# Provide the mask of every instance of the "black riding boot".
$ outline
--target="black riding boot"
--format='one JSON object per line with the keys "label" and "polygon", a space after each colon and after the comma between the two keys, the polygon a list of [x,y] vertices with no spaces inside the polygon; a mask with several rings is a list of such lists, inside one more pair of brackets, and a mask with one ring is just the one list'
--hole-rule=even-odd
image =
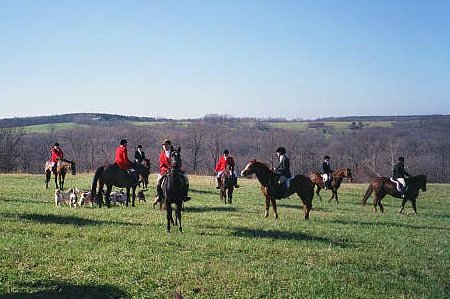
{"label": "black riding boot", "polygon": [[241,187],[237,184],[237,176],[233,176],[234,187],[237,188]]}
{"label": "black riding boot", "polygon": [[220,189],[220,177],[217,177],[217,184],[216,189]]}

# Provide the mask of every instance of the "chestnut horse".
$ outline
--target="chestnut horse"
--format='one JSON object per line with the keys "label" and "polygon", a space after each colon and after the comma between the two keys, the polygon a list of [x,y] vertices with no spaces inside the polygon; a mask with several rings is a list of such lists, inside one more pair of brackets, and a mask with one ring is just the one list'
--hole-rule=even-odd
{"label": "chestnut horse", "polygon": [[232,197],[234,189],[233,172],[233,166],[232,166],[228,164],[227,165],[225,169],[221,174],[219,178],[220,195],[221,201],[222,199],[226,205],[227,202],[227,198],[230,205],[232,202]]}
{"label": "chestnut horse", "polygon": [[275,218],[278,218],[276,199],[287,197],[295,193],[299,196],[303,203],[304,214],[305,220],[309,219],[309,214],[312,208],[312,202],[314,194],[314,186],[310,179],[303,175],[296,175],[290,179],[289,187],[281,197],[275,193],[278,188],[277,183],[278,174],[276,174],[265,164],[256,160],[250,160],[241,173],[242,177],[255,173],[261,185],[262,192],[265,197],[265,217],[268,217],[268,209],[271,202],[275,214]]}
{"label": "chestnut horse", "polygon": [[[347,182],[353,182],[352,174],[350,168],[339,168],[333,172],[331,183],[332,189],[332,195],[329,202],[334,198],[338,204],[338,196],[337,191],[341,184],[344,177],[347,177]],[[325,188],[324,182],[320,172],[314,172],[310,174],[310,178],[316,187],[316,193],[321,201],[322,201],[320,194],[321,189]]]}
{"label": "chestnut horse", "polygon": [[[57,161],[56,167],[52,168],[51,162],[47,161],[45,165],[45,172],[46,178],[45,182],[46,186],[46,190],[48,188],[48,184],[50,180],[52,172],[54,174],[54,178],[56,189],[58,189],[63,190],[64,186],[65,177],[68,170],[71,170],[72,175],[76,175],[76,171],[75,162],[73,161],[65,160],[61,160],[61,159]],[[59,182],[59,187],[58,184],[58,180]]]}
{"label": "chestnut horse", "polygon": [[[381,212],[384,212],[384,208],[381,201],[386,195],[390,195],[397,198],[401,198],[401,194],[397,189],[396,184],[386,177],[376,177],[371,180],[367,190],[362,201],[362,204],[365,205],[370,195],[371,195],[374,190],[375,192],[373,203],[374,207],[374,212],[378,211],[376,210],[377,204],[380,208]],[[403,210],[406,202],[409,200],[412,202],[412,206],[415,214],[417,214],[416,204],[416,200],[419,194],[420,189],[424,192],[426,191],[426,186],[427,180],[426,175],[419,175],[411,177],[405,179],[407,190],[405,198],[403,198],[402,204],[399,212],[400,214]]]}

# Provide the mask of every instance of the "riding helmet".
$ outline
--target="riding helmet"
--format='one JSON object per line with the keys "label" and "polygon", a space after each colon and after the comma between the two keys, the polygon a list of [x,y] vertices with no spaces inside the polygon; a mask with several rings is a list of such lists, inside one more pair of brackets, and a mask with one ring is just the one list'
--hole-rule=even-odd
{"label": "riding helmet", "polygon": [[56,146],[60,146],[58,142],[57,142],[53,145]]}
{"label": "riding helmet", "polygon": [[326,155],[324,157],[325,160],[329,160],[330,158],[330,156]]}
{"label": "riding helmet", "polygon": [[126,139],[122,139],[120,142],[120,145],[126,145],[128,143]]}
{"label": "riding helmet", "polygon": [[226,148],[223,152],[223,154],[228,155],[229,154],[229,150],[227,149]]}
{"label": "riding helmet", "polygon": [[137,148],[141,148],[141,150],[143,146],[142,145],[138,145]]}
{"label": "riding helmet", "polygon": [[398,159],[398,161],[404,162],[404,157],[402,156],[401,155]]}
{"label": "riding helmet", "polygon": [[171,145],[171,141],[169,139],[165,139],[162,141],[162,145],[167,144],[167,145]]}
{"label": "riding helmet", "polygon": [[286,149],[283,147],[279,147],[276,149],[276,153],[281,153],[279,154],[284,155],[286,153]]}

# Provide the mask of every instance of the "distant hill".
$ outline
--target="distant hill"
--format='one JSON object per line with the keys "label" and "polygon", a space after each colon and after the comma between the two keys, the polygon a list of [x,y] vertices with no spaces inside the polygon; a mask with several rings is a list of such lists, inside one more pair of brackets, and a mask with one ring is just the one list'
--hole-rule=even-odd
{"label": "distant hill", "polygon": [[92,113],[74,113],[66,114],[45,116],[21,117],[0,119],[0,128],[17,127],[23,127],[40,125],[59,124],[70,123],[88,125],[110,125],[111,123],[122,122],[178,122],[182,121],[187,122],[203,122],[230,121],[282,123],[299,123],[352,122],[356,123],[363,122],[386,122],[432,120],[442,119],[450,120],[450,115],[423,115],[401,116],[356,116],[334,117],[321,118],[313,120],[289,120],[282,118],[240,118],[227,115],[210,114],[206,115],[202,118],[194,119],[177,120],[164,118],[128,116],[114,114]]}

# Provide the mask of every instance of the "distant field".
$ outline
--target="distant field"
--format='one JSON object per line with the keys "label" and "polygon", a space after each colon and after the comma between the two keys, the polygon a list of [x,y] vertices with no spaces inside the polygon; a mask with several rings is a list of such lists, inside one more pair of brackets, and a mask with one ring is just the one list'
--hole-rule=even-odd
{"label": "distant field", "polygon": [[189,122],[179,122],[173,121],[169,122],[161,121],[157,121],[153,122],[129,122],[132,124],[138,126],[164,126],[168,125],[175,126],[186,127],[191,123]]}
{"label": "distant field", "polygon": [[[278,128],[292,130],[306,131],[307,130],[322,130],[327,127],[330,127],[338,131],[343,131],[348,130],[352,122],[340,121],[342,122],[323,122],[324,127],[314,128],[309,128],[308,125],[315,122],[301,121],[303,122],[281,122],[277,123],[277,122],[272,123],[272,126]],[[391,127],[394,122],[392,121],[373,121],[369,122],[363,122],[365,127]]]}
{"label": "distant field", "polygon": [[24,127],[25,132],[29,134],[45,133],[49,133],[53,130],[57,131],[60,130],[73,128],[78,127],[90,127],[87,125],[78,124],[72,123],[58,123],[54,124],[46,124],[40,125],[28,126]]}
{"label": "distant field", "polygon": [[[315,199],[310,221],[304,221],[299,199],[295,196],[279,201],[279,219],[275,220],[271,209],[269,218],[263,219],[263,201],[257,180],[240,179],[241,188],[236,190],[233,205],[225,205],[219,200],[213,177],[190,176],[192,201],[185,204],[183,216],[183,234],[175,228],[169,235],[165,231],[165,214],[151,207],[155,177],[151,177],[151,189],[145,192],[148,201],[135,207],[85,208],[54,207],[52,189],[44,189],[42,175],[0,175],[0,294],[1,298],[171,298],[178,288],[185,298],[450,298],[450,202],[448,185],[429,185],[427,192],[421,193],[418,202],[418,215],[412,215],[409,203],[404,214],[397,214],[400,200],[388,197],[385,201],[386,213],[373,213],[371,205],[361,207],[361,201],[366,185],[344,183],[340,190],[340,204],[324,202]],[[78,174],[67,178],[66,186],[89,187],[93,174]],[[324,199],[329,196],[329,192],[322,192]]]}

